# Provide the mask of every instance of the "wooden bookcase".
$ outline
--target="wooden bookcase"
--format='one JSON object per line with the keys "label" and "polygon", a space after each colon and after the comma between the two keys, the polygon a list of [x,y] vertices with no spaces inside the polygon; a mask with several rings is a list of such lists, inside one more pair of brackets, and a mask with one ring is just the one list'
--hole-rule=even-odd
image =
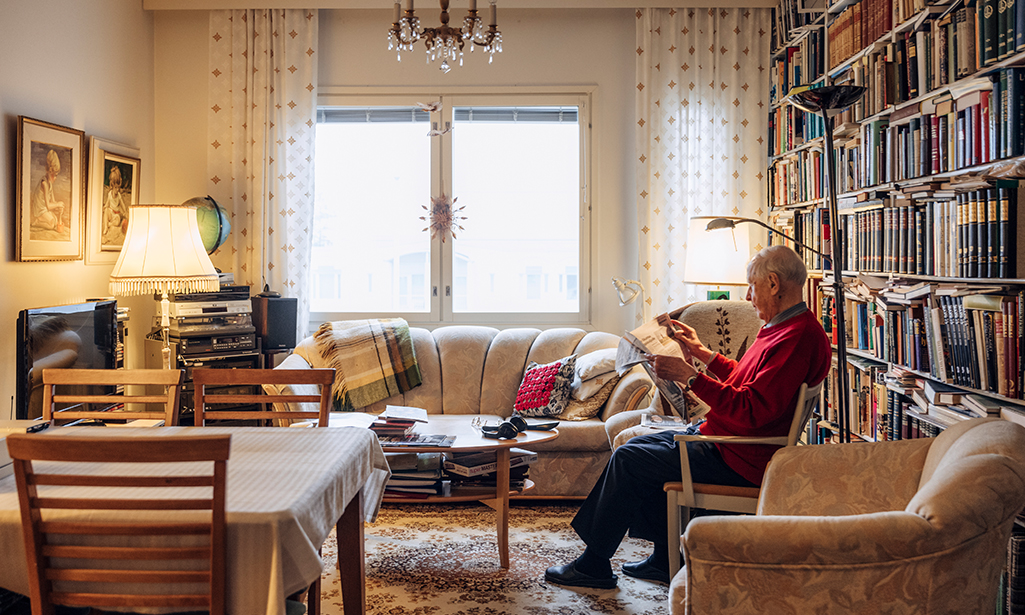
{"label": "wooden bookcase", "polygon": [[[844,237],[846,297],[832,298],[830,259],[803,252],[811,273],[807,298],[831,335],[837,335],[830,314],[833,301],[846,301],[849,391],[837,391],[835,369],[825,389],[820,423],[809,431],[810,441],[828,440],[836,420],[831,414],[837,394],[849,396],[853,434],[863,441],[934,435],[957,419],[916,393],[928,382],[950,384],[962,394],[983,398],[993,413],[1017,418],[1025,412],[1025,231],[1021,207],[1025,204],[1025,163],[1025,1],[840,0],[827,6],[809,4],[810,0],[780,0],[773,18],[768,147],[769,223],[776,228],[829,255],[831,235]],[[831,229],[825,204],[824,127],[819,119],[789,104],[786,97],[793,87],[846,83],[867,86],[867,95],[833,120],[840,228]],[[769,243],[780,243],[780,236],[770,232]]]}

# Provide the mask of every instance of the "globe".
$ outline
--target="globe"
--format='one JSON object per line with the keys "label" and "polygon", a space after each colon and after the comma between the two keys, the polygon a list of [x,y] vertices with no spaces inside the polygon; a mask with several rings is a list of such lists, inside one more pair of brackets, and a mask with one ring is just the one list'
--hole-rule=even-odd
{"label": "globe", "polygon": [[211,254],[225,242],[231,230],[229,215],[212,197],[205,197],[195,197],[186,201],[183,205],[192,205],[196,207],[198,227],[206,251]]}

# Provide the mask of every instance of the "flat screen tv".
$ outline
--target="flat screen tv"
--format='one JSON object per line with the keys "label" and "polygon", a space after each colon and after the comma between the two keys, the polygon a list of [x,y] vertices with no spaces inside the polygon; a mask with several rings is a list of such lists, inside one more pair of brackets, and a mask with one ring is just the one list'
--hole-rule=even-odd
{"label": "flat screen tv", "polygon": [[[114,369],[117,364],[117,301],[107,300],[78,304],[28,309],[20,311],[17,323],[16,407],[15,416],[19,419],[32,419],[42,416],[42,369],[51,368]],[[85,394],[109,394],[114,392],[112,387],[95,386],[92,392],[81,390]]]}

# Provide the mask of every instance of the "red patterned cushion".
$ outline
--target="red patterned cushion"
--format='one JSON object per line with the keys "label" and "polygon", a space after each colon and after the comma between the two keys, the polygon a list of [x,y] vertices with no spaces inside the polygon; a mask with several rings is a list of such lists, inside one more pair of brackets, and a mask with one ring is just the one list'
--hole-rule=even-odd
{"label": "red patterned cushion", "polygon": [[531,417],[543,417],[556,416],[562,413],[570,396],[572,382],[574,377],[576,356],[572,355],[542,366],[531,362],[525,373],[518,391],[514,409],[521,415]]}

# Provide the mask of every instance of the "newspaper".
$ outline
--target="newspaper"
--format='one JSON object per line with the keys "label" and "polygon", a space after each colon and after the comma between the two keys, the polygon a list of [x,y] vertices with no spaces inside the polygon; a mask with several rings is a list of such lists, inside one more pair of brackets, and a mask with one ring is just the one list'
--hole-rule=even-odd
{"label": "newspaper", "polygon": [[694,364],[684,346],[672,337],[673,326],[667,314],[663,314],[658,317],[625,334],[622,338],[617,349],[616,362],[617,373],[621,376],[635,365],[641,364],[662,396],[687,424],[694,423],[708,412],[709,406],[690,391],[683,388],[679,383],[658,377],[646,359],[645,354],[674,356]]}

